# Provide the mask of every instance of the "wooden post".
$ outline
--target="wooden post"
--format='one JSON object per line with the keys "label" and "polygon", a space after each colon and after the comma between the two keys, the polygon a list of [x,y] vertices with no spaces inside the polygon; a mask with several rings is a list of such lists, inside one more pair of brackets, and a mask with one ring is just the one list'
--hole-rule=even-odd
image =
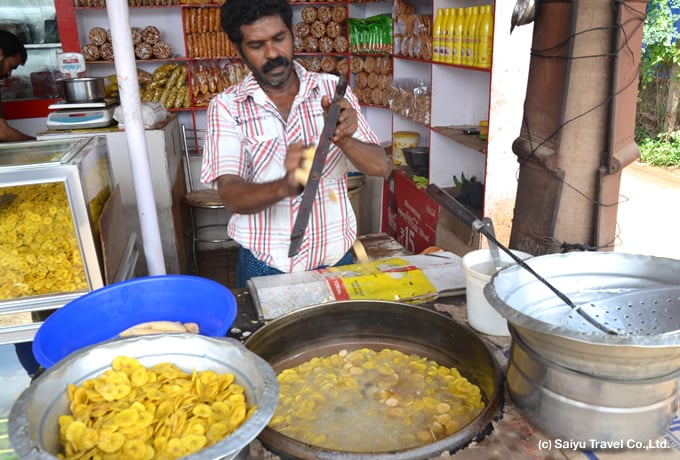
{"label": "wooden post", "polygon": [[621,169],[638,157],[638,150],[634,140],[634,127],[638,74],[643,24],[646,14],[646,0],[631,1],[613,8],[609,0],[541,1],[535,23],[525,108],[520,135],[512,145],[520,163],[519,182],[510,243],[510,247],[537,255],[560,252],[563,244],[602,249],[612,242],[616,224],[616,207]]}

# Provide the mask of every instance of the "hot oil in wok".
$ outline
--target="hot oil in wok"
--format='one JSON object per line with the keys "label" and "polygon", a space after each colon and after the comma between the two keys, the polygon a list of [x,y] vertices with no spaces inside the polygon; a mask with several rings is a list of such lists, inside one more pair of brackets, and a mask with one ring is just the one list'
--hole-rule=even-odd
{"label": "hot oil in wok", "polygon": [[359,452],[382,452],[405,449],[427,444],[455,433],[476,417],[484,407],[480,389],[471,383],[454,368],[448,368],[426,358],[389,349],[378,351],[364,348],[352,351],[342,350],[338,353],[320,358],[316,357],[295,367],[283,371],[277,376],[281,387],[279,406],[269,425],[273,429],[294,439],[323,448]]}

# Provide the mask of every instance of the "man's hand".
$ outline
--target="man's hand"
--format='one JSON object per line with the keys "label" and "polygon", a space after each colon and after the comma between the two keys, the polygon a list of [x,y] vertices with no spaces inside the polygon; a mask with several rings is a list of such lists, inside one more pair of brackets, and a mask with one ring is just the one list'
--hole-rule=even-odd
{"label": "man's hand", "polygon": [[[339,103],[341,109],[339,115],[337,125],[331,140],[339,147],[343,149],[343,145],[351,139],[358,127],[358,120],[357,115],[348,100],[343,98]],[[328,96],[323,96],[321,102],[323,109],[327,113],[331,103],[331,98]]]}

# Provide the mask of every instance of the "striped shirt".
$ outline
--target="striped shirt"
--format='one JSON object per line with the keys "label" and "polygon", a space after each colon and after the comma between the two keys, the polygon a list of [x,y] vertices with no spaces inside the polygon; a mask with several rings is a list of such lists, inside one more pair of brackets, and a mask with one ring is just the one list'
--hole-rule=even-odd
{"label": "striped shirt", "polygon": [[[211,100],[207,113],[207,125],[202,167],[201,181],[215,188],[218,176],[226,174],[238,175],[248,182],[260,183],[278,180],[285,175],[284,161],[289,144],[300,141],[305,145],[317,145],[323,128],[324,112],[321,103],[322,96],[327,95],[332,98],[339,77],[333,75],[306,71],[301,65],[294,63],[300,82],[299,91],[293,102],[288,120],[284,120],[274,104],[261,88],[251,74],[240,83],[229,88]],[[347,192],[347,172],[351,164],[338,147],[331,143],[307,229],[299,253],[290,259],[288,253],[293,225],[299,209],[302,195],[285,198],[269,208],[254,214],[232,214],[226,231],[232,239],[249,250],[262,262],[284,272],[304,271],[336,263],[349,251],[356,237],[356,221]],[[357,99],[348,87],[346,97],[358,114],[358,128],[353,137],[365,142],[378,143],[377,138],[362,115]],[[328,199],[334,194],[338,199]]]}

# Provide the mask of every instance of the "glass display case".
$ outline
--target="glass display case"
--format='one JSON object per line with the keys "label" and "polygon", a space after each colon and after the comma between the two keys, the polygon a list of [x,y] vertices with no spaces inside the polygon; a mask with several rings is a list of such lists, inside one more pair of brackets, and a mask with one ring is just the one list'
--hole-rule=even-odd
{"label": "glass display case", "polygon": [[58,308],[87,292],[103,286],[104,281],[98,224],[99,218],[112,191],[112,182],[105,137],[94,137],[86,139],[39,141],[0,144],[0,273],[0,343],[20,341],[32,338],[45,312]]}
{"label": "glass display case", "polygon": [[14,0],[10,2],[0,2],[0,30],[6,30],[16,35],[26,47],[28,56],[25,65],[17,67],[10,77],[0,81],[0,89],[3,101],[39,99],[51,99],[59,96],[56,80],[59,75],[56,56],[62,49],[56,18],[56,11],[54,0]]}

